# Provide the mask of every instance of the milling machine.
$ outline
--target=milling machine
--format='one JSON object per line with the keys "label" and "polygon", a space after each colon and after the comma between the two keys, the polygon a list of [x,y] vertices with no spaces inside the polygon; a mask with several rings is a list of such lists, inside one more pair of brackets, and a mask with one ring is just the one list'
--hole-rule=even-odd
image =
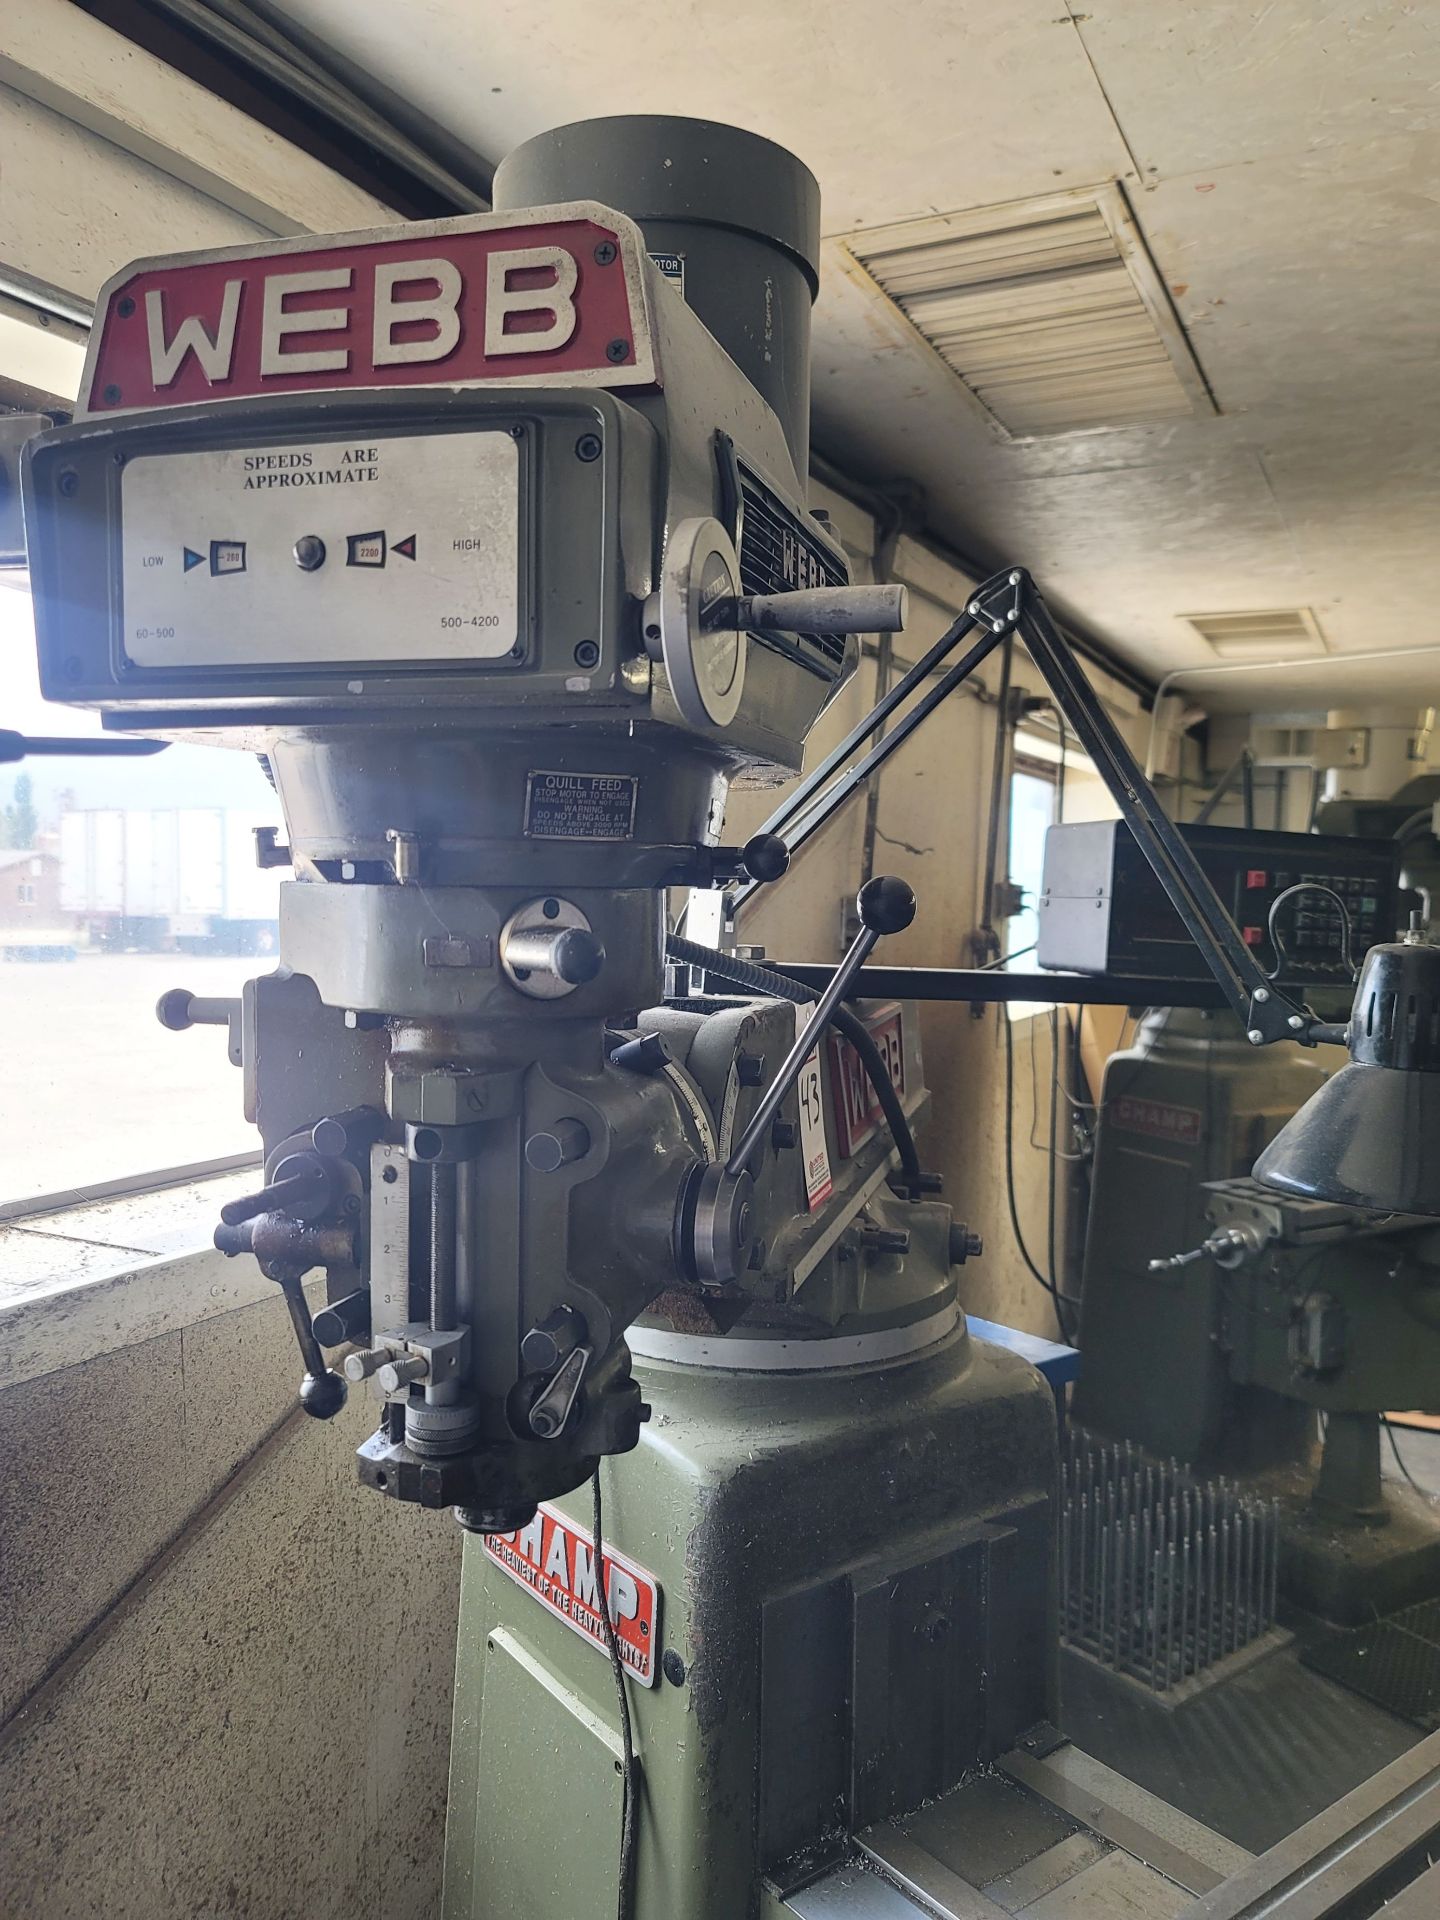
{"label": "milling machine", "polygon": [[[1041,914],[1043,956],[1149,971],[1152,997],[1133,1046],[1110,1056],[1099,1096],[1079,1331],[1084,1358],[1073,1411],[1088,1430],[1205,1477],[1220,1474],[1235,1493],[1278,1501],[1280,1597],[1293,1609],[1350,1625],[1440,1592],[1440,1527],[1425,1500],[1406,1487],[1381,1488],[1380,1451],[1384,1410],[1440,1408],[1440,1327],[1434,1225],[1400,1210],[1373,1211],[1363,1177],[1337,1198],[1270,1191],[1248,1176],[1276,1137],[1328,1079],[1333,1057],[1295,1046],[1255,1050],[1232,1013],[1167,1005],[1172,976],[1194,966],[1183,927],[1112,823],[1051,829]],[[1395,839],[1194,826],[1185,830],[1268,974],[1341,1013],[1351,1000],[1358,953],[1393,936],[1417,897],[1405,884],[1415,871]],[[1380,974],[1356,1002],[1362,1030],[1396,994]],[[1400,1137],[1381,1130],[1374,1139],[1377,1161],[1402,1155]],[[1411,952],[1429,953],[1413,933]]]}
{"label": "milling machine", "polygon": [[[378,1431],[358,1449],[359,1478],[381,1496],[456,1513],[465,1539],[444,1904],[449,1920],[532,1912],[680,1920],[986,1910],[966,1873],[1103,1871],[1154,1891],[1224,1895],[1239,1852],[1072,1752],[1054,1732],[1054,1404],[1031,1367],[967,1334],[954,1269],[979,1249],[920,1164],[912,1130],[927,1104],[913,1010],[856,1000],[871,949],[916,910],[901,882],[868,883],[852,948],[822,989],[666,934],[666,889],[771,884],[824,816],[813,783],[867,743],[872,715],[799,788],[787,830],[720,845],[727,785],[794,775],[810,728],[855,664],[857,632],[899,627],[903,595],[850,583],[843,549],[806,503],[809,305],[817,284],[818,190],[797,159],[754,135],[705,123],[645,118],[589,123],[532,140],[500,167],[493,215],[137,263],[103,290],[77,419],[29,447],[23,480],[45,694],[100,710],[112,735],[205,741],[263,756],[289,836],[259,835],[258,859],[284,866],[279,965],[230,1003],[166,994],[164,1025],[222,1025],[266,1152],[264,1185],[224,1209],[216,1243],[255,1258],[285,1294],[303,1361],[302,1403],[323,1420],[357,1387],[377,1396]],[[1266,988],[1018,569],[997,575],[881,704],[892,711],[969,635],[975,643],[847,778],[859,779],[1013,630],[1025,637],[1258,1045],[1312,1022]]]}
{"label": "milling machine", "polygon": [[[265,1151],[264,1186],[224,1209],[217,1244],[253,1256],[284,1291],[302,1351],[306,1410],[324,1419],[363,1381],[380,1403],[357,1470],[380,1496],[453,1511],[467,1530],[445,1910],[496,1913],[509,1895],[580,1915],[614,1909],[621,1878],[639,1916],[748,1912],[763,1870],[785,1884],[844,1848],[844,1834],[936,1794],[1047,1715],[1053,1412],[1027,1365],[969,1341],[952,1271],[975,1247],[915,1160],[909,1128],[926,1103],[914,1013],[889,1004],[858,1014],[783,983],[683,944],[666,992],[665,889],[779,877],[783,842],[717,845],[728,783],[793,775],[809,729],[856,664],[856,633],[900,625],[901,590],[850,585],[844,549],[806,504],[809,310],[818,268],[818,193],[799,161],[753,135],[693,122],[620,120],[567,129],[522,148],[500,169],[494,215],[136,264],[104,291],[79,419],[30,447],[25,481],[45,693],[103,711],[108,728],[263,754],[289,833],[261,837],[259,859],[284,864],[279,965],[232,1004],[167,994],[164,1024],[223,1023]],[[863,890],[853,964],[915,911],[908,887],[879,879]],[[553,1845],[558,1787],[584,1840]],[[313,1315],[302,1277],[321,1268],[328,1298]]]}

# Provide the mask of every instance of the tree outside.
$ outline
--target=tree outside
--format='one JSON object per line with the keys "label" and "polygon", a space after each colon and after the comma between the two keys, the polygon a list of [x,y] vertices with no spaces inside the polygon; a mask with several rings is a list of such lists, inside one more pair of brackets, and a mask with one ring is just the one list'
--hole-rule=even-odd
{"label": "tree outside", "polygon": [[0,845],[10,848],[30,848],[36,845],[38,818],[34,802],[33,781],[29,773],[20,773],[15,780],[11,802],[0,811]]}

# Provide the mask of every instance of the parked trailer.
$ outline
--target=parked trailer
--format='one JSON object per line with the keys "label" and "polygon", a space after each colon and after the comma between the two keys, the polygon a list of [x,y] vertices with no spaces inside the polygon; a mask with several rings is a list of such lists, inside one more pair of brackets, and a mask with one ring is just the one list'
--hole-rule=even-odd
{"label": "parked trailer", "polygon": [[63,815],[60,823],[61,907],[76,915],[87,945],[106,949],[249,955],[274,951],[278,913],[278,873],[256,867],[252,831],[260,822],[249,812],[217,808],[81,809]]}

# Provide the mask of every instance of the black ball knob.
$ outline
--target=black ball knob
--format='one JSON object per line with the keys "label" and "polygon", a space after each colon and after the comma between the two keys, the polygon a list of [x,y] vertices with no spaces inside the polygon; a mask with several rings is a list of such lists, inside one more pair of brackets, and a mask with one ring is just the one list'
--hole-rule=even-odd
{"label": "black ball knob", "polygon": [[777,880],[787,872],[790,861],[789,849],[778,835],[763,833],[752,836],[741,849],[741,862],[746,873],[756,882],[771,882]]}
{"label": "black ball knob", "polygon": [[177,1032],[188,1030],[194,1023],[191,1014],[191,1006],[194,996],[190,991],[182,988],[176,988],[167,991],[159,997],[156,1007],[156,1016],[160,1024],[168,1030]]}
{"label": "black ball knob", "polygon": [[301,1404],[308,1415],[317,1419],[328,1420],[338,1413],[345,1404],[348,1388],[344,1378],[331,1369],[321,1374],[307,1374],[302,1381],[299,1395]]}
{"label": "black ball knob", "polygon": [[877,876],[863,886],[857,898],[857,908],[862,924],[877,934],[892,934],[900,931],[912,924],[916,911],[916,898],[911,887],[897,876]]}
{"label": "black ball knob", "polygon": [[296,564],[304,571],[315,571],[323,565],[326,557],[326,547],[324,541],[316,535],[307,534],[300,537],[294,544],[293,553]]}
{"label": "black ball knob", "polygon": [[580,928],[569,928],[558,935],[553,946],[551,963],[556,976],[570,986],[581,986],[597,978],[605,959],[605,949],[594,934]]}

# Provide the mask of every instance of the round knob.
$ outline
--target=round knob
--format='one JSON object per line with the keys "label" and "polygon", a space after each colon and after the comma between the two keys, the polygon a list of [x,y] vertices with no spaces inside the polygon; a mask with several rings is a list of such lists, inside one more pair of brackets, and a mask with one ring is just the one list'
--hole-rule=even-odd
{"label": "round knob", "polygon": [[521,1361],[527,1372],[553,1373],[585,1338],[586,1328],[583,1318],[572,1308],[560,1305],[527,1332],[521,1342]]}
{"label": "round knob", "polygon": [[778,835],[763,833],[752,836],[741,849],[741,860],[747,874],[756,882],[769,882],[777,880],[787,872],[790,861],[789,851],[784,842]]}
{"label": "round knob", "polygon": [[350,1354],[344,1359],[343,1368],[346,1379],[358,1385],[375,1374],[390,1361],[391,1356],[387,1348],[377,1348]]}
{"label": "round knob", "polygon": [[182,988],[174,988],[161,995],[156,1006],[156,1017],[161,1025],[171,1031],[186,1031],[192,1026],[191,1003],[194,997],[190,991]]}
{"label": "round knob", "polygon": [[528,997],[544,999],[562,998],[595,979],[605,962],[605,948],[582,911],[572,903],[557,896],[546,896],[516,909],[500,931],[499,952],[502,967],[511,984]]}
{"label": "round knob", "polygon": [[399,1392],[410,1384],[424,1379],[429,1370],[426,1360],[418,1355],[406,1355],[381,1365],[375,1375],[378,1386],[387,1394]]}
{"label": "round knob", "polygon": [[326,549],[324,541],[317,536],[308,534],[297,539],[294,545],[293,553],[297,566],[306,571],[314,571],[323,565],[326,557]]}
{"label": "round knob", "polygon": [[950,1226],[949,1239],[949,1259],[952,1266],[963,1265],[968,1259],[980,1256],[983,1252],[983,1240],[981,1235],[968,1227],[965,1223],[955,1222]]}
{"label": "round knob", "polygon": [[916,899],[913,891],[907,883],[895,876],[877,876],[863,886],[857,898],[857,908],[862,924],[877,934],[891,934],[901,931],[913,922],[916,911]]}
{"label": "round knob", "polygon": [[307,1374],[302,1381],[299,1395],[302,1406],[309,1416],[319,1419],[330,1419],[344,1407],[348,1391],[346,1381],[336,1372],[328,1370],[320,1374]]}
{"label": "round knob", "polygon": [[538,1131],[527,1139],[525,1146],[525,1160],[532,1169],[541,1172],[552,1172],[580,1158],[590,1150],[589,1132],[577,1118],[564,1118],[550,1128]]}
{"label": "round knob", "polygon": [[572,986],[580,986],[596,978],[604,963],[605,949],[593,933],[580,928],[570,928],[561,932],[554,940],[550,958],[551,968],[557,978]]}

